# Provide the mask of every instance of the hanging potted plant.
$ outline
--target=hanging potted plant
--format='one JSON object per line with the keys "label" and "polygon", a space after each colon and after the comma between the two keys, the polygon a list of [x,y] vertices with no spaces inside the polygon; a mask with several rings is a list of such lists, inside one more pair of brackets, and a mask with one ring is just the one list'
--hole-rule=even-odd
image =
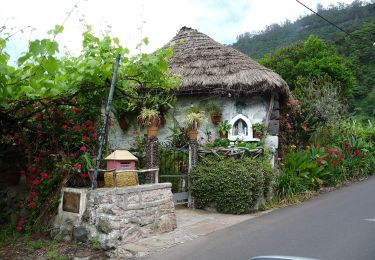
{"label": "hanging potted plant", "polygon": [[160,112],[155,109],[143,108],[142,109],[139,116],[138,117],[138,123],[143,126],[147,126],[147,133],[149,138],[157,137],[156,136],[159,128],[160,120],[159,113]]}
{"label": "hanging potted plant", "polygon": [[222,114],[222,112],[221,108],[217,105],[213,103],[209,103],[208,106],[208,112],[211,118],[211,120],[214,125],[218,125],[221,120]]}
{"label": "hanging potted plant", "polygon": [[252,125],[253,133],[253,137],[256,138],[262,139],[264,135],[264,133],[266,129],[265,125],[261,123],[256,123]]}
{"label": "hanging potted plant", "polygon": [[229,122],[230,121],[226,120],[221,122],[220,123],[217,128],[218,132],[219,132],[220,138],[228,138],[228,132],[231,130],[232,126]]}
{"label": "hanging potted plant", "polygon": [[185,120],[187,127],[190,140],[196,140],[197,138],[198,132],[198,128],[203,120],[204,119],[204,115],[202,113],[193,111],[190,111],[186,116]]}

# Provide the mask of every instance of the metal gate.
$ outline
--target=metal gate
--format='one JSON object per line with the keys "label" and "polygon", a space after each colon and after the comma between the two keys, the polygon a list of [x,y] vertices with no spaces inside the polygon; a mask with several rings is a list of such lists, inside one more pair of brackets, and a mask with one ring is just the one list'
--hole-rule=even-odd
{"label": "metal gate", "polygon": [[159,178],[159,182],[168,182],[172,183],[172,189],[173,197],[175,204],[183,204],[188,203],[189,197],[189,182],[188,178],[189,160],[189,148],[179,148],[173,147],[168,144],[160,144],[160,155]]}

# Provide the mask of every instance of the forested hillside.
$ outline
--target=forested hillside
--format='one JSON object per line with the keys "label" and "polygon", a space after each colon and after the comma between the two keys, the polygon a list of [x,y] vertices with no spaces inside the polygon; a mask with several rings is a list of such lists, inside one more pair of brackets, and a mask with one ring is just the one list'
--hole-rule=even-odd
{"label": "forested hillside", "polygon": [[[278,48],[283,47],[300,40],[306,40],[312,34],[327,41],[331,41],[335,37],[339,30],[314,14],[312,14],[301,18],[294,22],[286,21],[282,24],[274,24],[267,26],[265,30],[259,33],[253,33],[247,32],[238,36],[236,42],[231,46],[255,59],[261,58],[266,54],[272,53]],[[362,1],[356,1],[349,5],[339,4],[335,6],[331,6],[327,9],[319,8],[318,13],[340,27],[347,31],[351,32],[359,28],[364,22],[375,21],[375,3],[370,4]]]}
{"label": "forested hillside", "polygon": [[[327,19],[345,30],[346,34],[314,14],[301,18],[293,23],[287,21],[281,25],[276,24],[268,26],[266,30],[256,35],[249,33],[245,33],[239,36],[236,43],[231,46],[235,48],[255,59],[262,59],[265,65],[275,70],[284,77],[288,78],[288,75],[283,75],[284,66],[279,67],[286,61],[280,61],[279,65],[268,61],[277,60],[284,56],[297,46],[295,43],[305,41],[310,35],[314,35],[320,39],[324,40],[330,48],[343,58],[346,64],[356,79],[352,89],[352,95],[345,97],[349,103],[351,111],[365,120],[375,118],[375,9],[375,3],[371,3],[359,1],[356,1],[349,5],[341,4],[334,6],[330,6],[328,9],[318,8],[318,13]],[[288,82],[291,87],[297,82]],[[299,75],[303,77],[312,75]],[[330,74],[325,71],[324,74]]]}

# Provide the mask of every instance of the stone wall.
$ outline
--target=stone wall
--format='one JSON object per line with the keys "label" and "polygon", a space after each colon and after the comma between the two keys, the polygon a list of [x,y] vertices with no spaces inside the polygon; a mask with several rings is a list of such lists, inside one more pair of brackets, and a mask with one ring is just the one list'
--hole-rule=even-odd
{"label": "stone wall", "polygon": [[[124,248],[125,244],[159,233],[164,233],[174,230],[177,226],[174,205],[172,198],[171,187],[171,183],[162,183],[158,184],[153,184],[122,188],[103,188],[87,191],[86,209],[81,218],[71,229],[71,234],[78,240],[83,241],[87,239],[93,241],[99,241],[101,248],[105,249],[110,257],[124,257],[130,255]],[[60,234],[67,235],[66,224],[55,221],[55,225],[60,227]],[[64,219],[63,212],[61,212],[57,219]]]}

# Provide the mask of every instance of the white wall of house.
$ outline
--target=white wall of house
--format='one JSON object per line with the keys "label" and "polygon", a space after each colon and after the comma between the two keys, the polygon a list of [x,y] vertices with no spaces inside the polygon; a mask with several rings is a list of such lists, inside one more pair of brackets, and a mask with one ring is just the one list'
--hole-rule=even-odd
{"label": "white wall of house", "polygon": [[[166,141],[171,134],[169,127],[174,127],[173,116],[182,127],[184,125],[185,111],[192,106],[198,107],[202,111],[205,113],[206,118],[198,130],[198,141],[207,142],[207,132],[211,132],[211,136],[214,138],[218,138],[218,133],[215,126],[213,124],[207,111],[207,103],[214,103],[222,108],[222,120],[227,120],[229,121],[238,114],[237,111],[236,105],[239,101],[244,105],[242,112],[245,116],[247,116],[252,124],[265,122],[267,111],[269,104],[269,98],[261,96],[255,96],[237,99],[229,97],[197,96],[188,96],[184,97],[179,97],[175,109],[170,109],[166,125],[159,130],[158,137],[161,142]],[[114,123],[109,132],[109,149],[128,149],[134,145],[134,137],[139,131],[138,127],[133,125],[125,133],[120,127],[115,119]],[[143,129],[141,133],[145,132]]]}

